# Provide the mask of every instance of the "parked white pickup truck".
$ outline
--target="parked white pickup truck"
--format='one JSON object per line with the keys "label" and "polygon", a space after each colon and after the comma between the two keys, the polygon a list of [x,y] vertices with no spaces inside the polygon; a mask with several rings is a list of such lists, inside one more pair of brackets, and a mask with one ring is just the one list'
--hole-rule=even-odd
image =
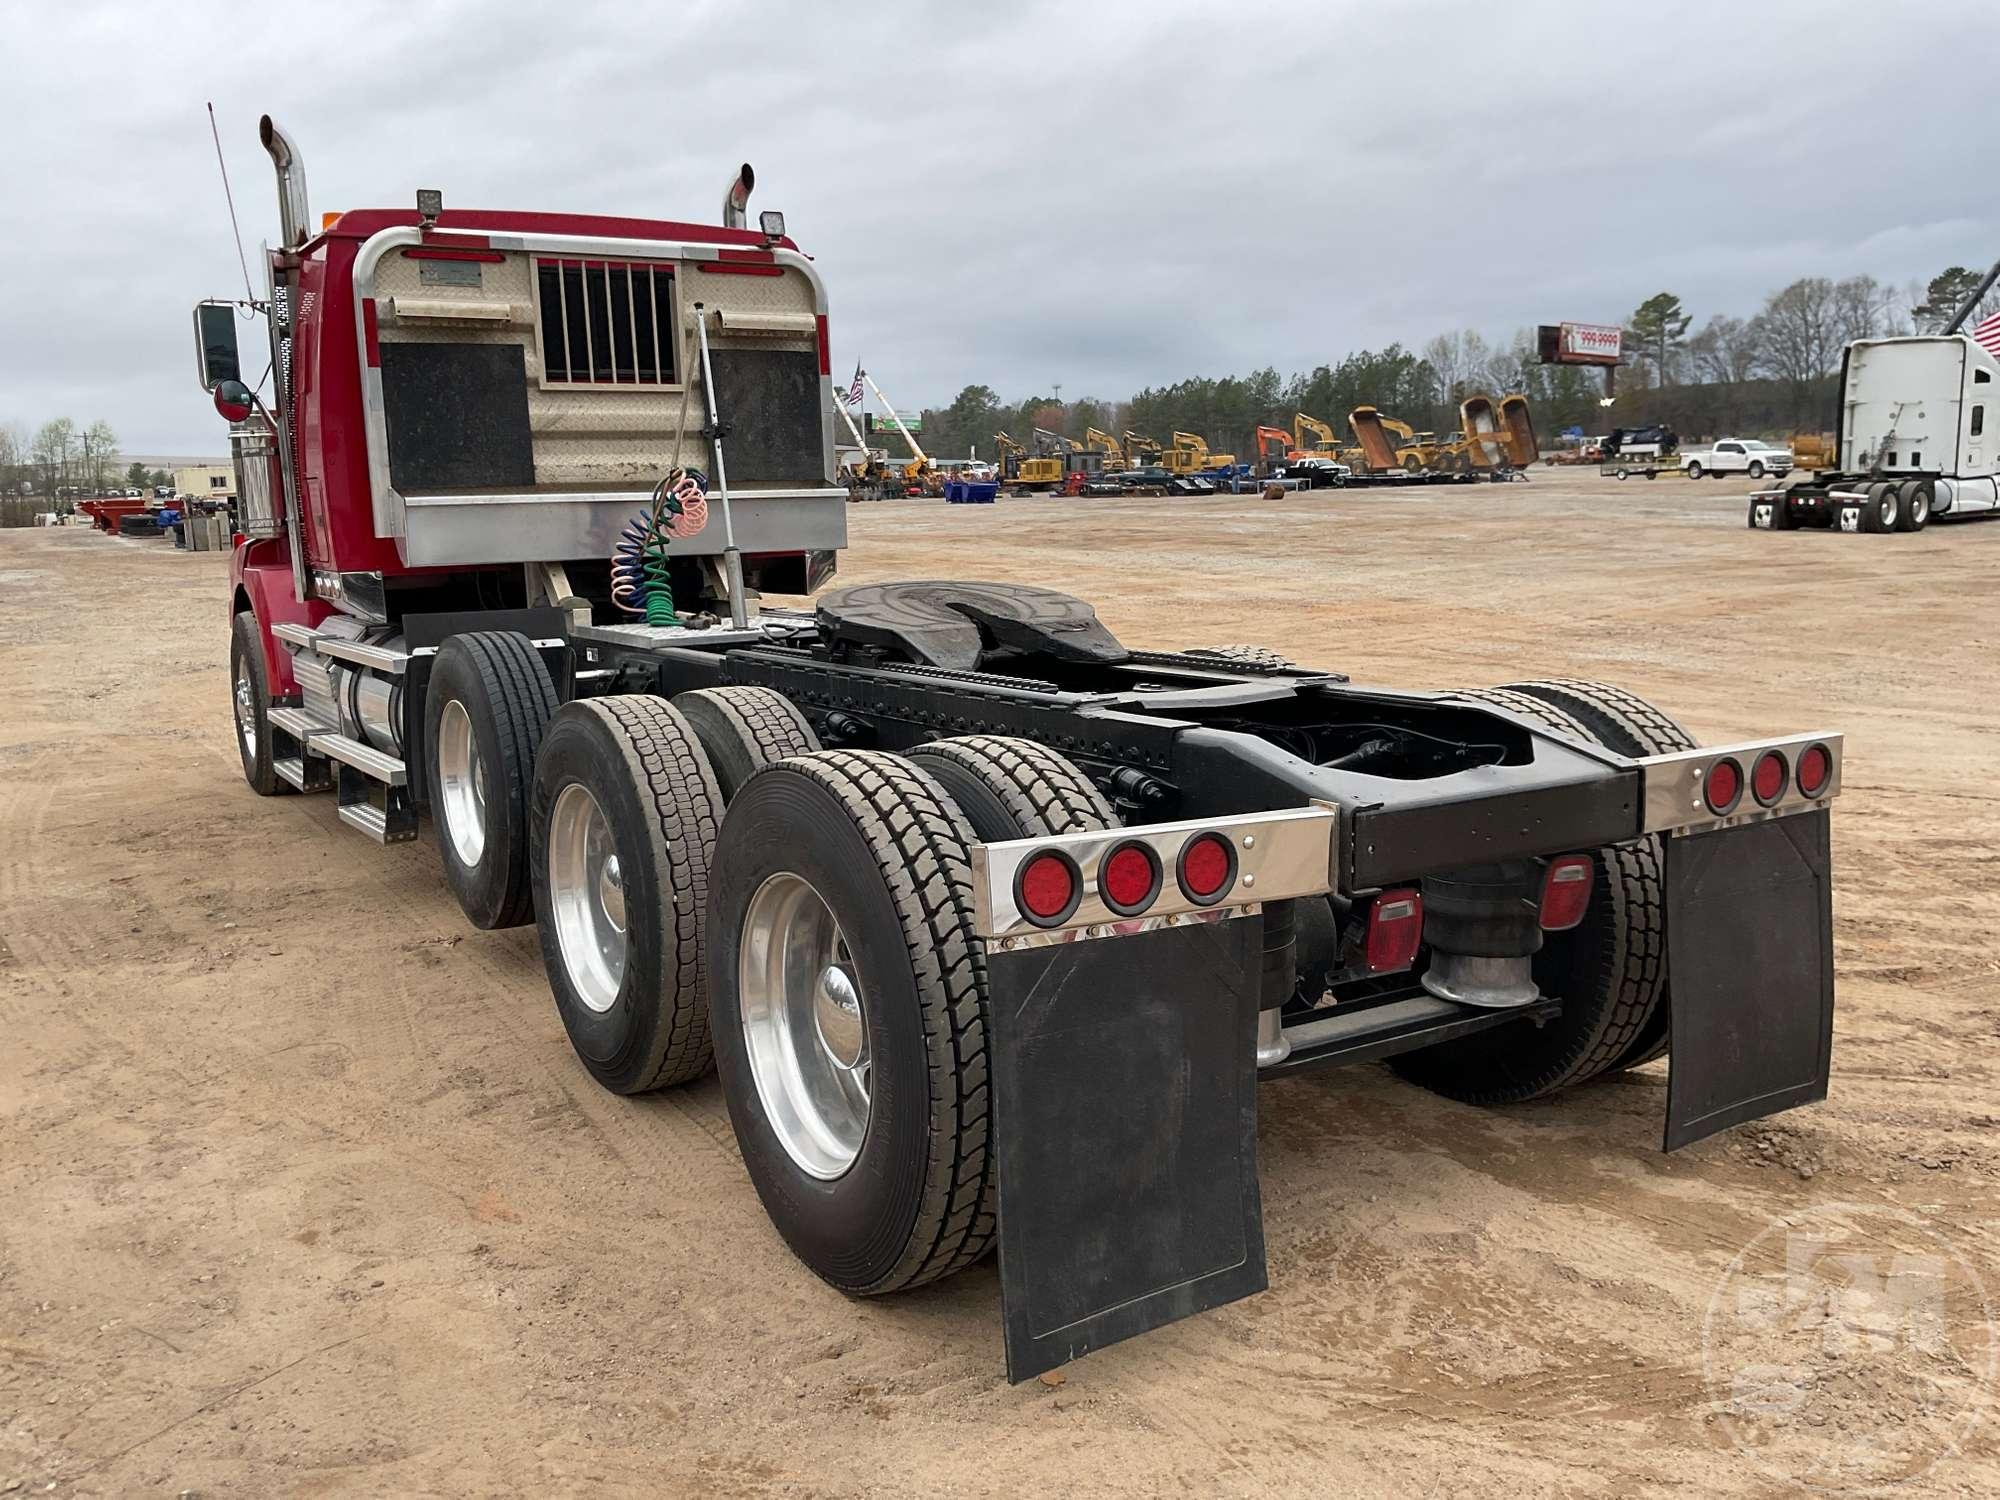
{"label": "parked white pickup truck", "polygon": [[1755,440],[1723,439],[1705,448],[1689,450],[1681,455],[1682,468],[1688,477],[1698,479],[1706,475],[1721,476],[1732,473],[1743,473],[1756,480],[1769,475],[1784,477],[1794,466],[1794,456],[1790,448],[1780,448]]}

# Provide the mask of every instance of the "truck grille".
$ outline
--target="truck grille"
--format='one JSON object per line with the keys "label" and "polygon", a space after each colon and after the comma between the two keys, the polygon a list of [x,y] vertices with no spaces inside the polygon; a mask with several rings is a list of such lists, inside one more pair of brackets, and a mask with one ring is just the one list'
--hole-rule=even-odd
{"label": "truck grille", "polygon": [[660,387],[676,382],[676,322],[672,269],[648,263],[593,260],[537,260],[538,320],[544,385],[566,385]]}

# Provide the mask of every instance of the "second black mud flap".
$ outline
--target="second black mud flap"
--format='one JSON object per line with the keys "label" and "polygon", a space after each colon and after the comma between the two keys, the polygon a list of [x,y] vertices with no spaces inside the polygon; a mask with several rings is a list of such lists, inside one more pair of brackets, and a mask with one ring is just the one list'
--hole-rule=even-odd
{"label": "second black mud flap", "polygon": [[1118,937],[989,952],[989,1027],[998,1165],[999,1248],[1008,1377],[1018,1383],[1098,1348],[1265,1289],[1267,1277],[1257,1174],[1255,1034],[1259,996],[1261,918],[1253,916]]}
{"label": "second black mud flap", "polygon": [[1740,827],[1667,840],[1666,908],[1669,955],[1670,1077],[1664,1149],[1672,1151],[1736,1124],[1827,1097],[1829,1079],[1833,1002],[1829,813],[1823,810]]}

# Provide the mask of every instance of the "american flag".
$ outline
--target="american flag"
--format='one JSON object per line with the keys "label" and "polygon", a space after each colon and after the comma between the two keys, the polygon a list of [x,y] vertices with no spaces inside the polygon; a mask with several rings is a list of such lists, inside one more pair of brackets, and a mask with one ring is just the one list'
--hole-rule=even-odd
{"label": "american flag", "polygon": [[858,362],[852,382],[844,395],[845,404],[851,406],[858,405],[863,399],[863,391],[864,371]]}
{"label": "american flag", "polygon": [[1969,330],[1969,336],[1984,347],[1997,358],[2000,358],[2000,312],[1996,312]]}

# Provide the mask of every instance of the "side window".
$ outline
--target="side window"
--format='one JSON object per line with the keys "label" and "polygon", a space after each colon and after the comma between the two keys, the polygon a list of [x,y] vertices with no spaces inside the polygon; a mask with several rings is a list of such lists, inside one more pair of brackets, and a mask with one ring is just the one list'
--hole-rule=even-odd
{"label": "side window", "polygon": [[1991,379],[1991,373],[1982,369],[1975,369],[1973,376],[1974,384],[1990,383]]}
{"label": "side window", "polygon": [[1969,436],[1976,437],[1982,435],[1984,408],[1983,404],[1976,404],[1972,408],[1969,430]]}

